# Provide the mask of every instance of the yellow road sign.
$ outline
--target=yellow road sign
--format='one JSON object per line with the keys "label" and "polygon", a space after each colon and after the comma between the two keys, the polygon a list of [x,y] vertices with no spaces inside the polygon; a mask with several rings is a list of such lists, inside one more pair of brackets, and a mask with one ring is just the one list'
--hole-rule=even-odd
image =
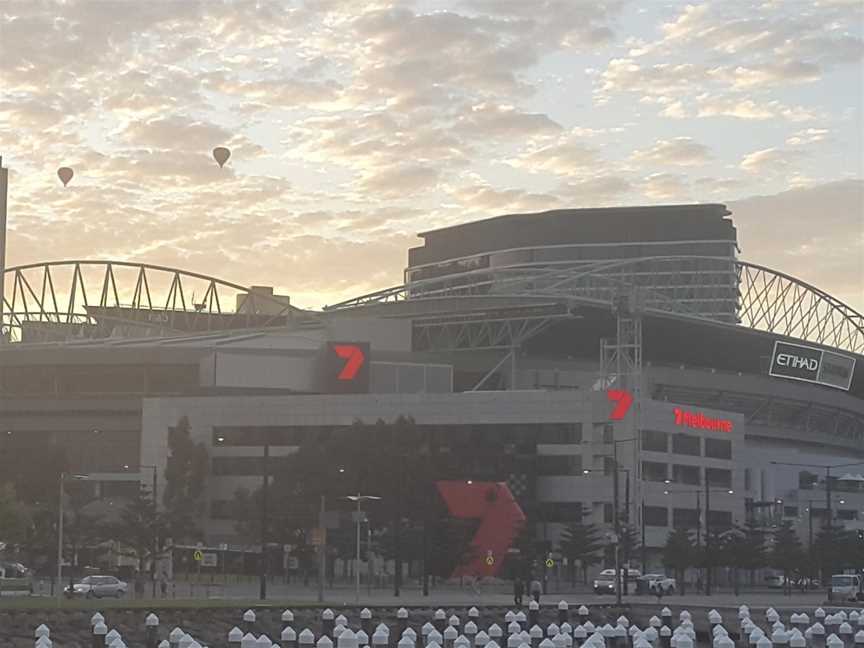
{"label": "yellow road sign", "polygon": [[486,564],[490,566],[494,565],[494,557],[490,555],[486,557]]}
{"label": "yellow road sign", "polygon": [[202,551],[200,550],[195,550],[194,554],[193,552],[193,557],[196,562],[200,562],[203,560],[204,556]]}
{"label": "yellow road sign", "polygon": [[551,558],[546,560],[546,567],[551,568],[554,566],[554,562]]}

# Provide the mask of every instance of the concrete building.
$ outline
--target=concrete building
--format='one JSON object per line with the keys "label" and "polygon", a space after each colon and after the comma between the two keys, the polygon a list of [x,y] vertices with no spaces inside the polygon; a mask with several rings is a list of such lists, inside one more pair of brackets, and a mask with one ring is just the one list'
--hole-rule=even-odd
{"label": "concrete building", "polygon": [[[412,416],[423,432],[455,443],[503,443],[514,457],[502,474],[488,474],[480,464],[465,469],[463,478],[505,480],[535,522],[536,535],[555,547],[563,527],[587,510],[593,521],[608,528],[613,519],[613,455],[618,459],[619,511],[644,536],[648,559],[655,562],[671,528],[704,529],[708,485],[710,529],[724,529],[753,515],[768,521],[792,520],[807,539],[811,523],[820,528],[826,508],[826,476],[833,489],[832,516],[851,528],[864,528],[864,385],[862,316],[846,305],[787,276],[738,260],[734,228],[723,205],[556,211],[550,213],[508,216],[424,234],[425,246],[411,250],[405,284],[316,312],[294,310],[257,307],[255,312],[280,317],[251,327],[225,313],[191,321],[185,334],[177,309],[147,309],[138,304],[88,311],[94,333],[87,339],[0,345],[0,457],[27,458],[51,452],[70,471],[136,475],[149,484],[149,465],[165,468],[168,430],[184,415],[210,454],[208,544],[234,542],[228,504],[238,487],[256,488],[261,483],[261,430],[271,433],[271,457],[289,455],[302,440],[354,422]],[[339,385],[332,370],[336,342],[360,347],[368,364],[368,382]],[[629,390],[637,399],[622,420],[610,420],[609,388]],[[154,311],[168,313],[172,331],[134,328]],[[789,370],[779,340],[813,361]],[[829,379],[825,369],[835,357],[841,378]],[[123,327],[102,328],[99,317],[126,322]],[[825,467],[858,462],[862,464],[826,472]]]}

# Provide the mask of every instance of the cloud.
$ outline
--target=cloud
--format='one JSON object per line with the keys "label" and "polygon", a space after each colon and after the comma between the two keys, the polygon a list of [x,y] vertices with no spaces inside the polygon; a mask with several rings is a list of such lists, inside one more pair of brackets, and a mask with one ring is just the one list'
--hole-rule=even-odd
{"label": "cloud", "polygon": [[568,138],[564,138],[553,144],[536,147],[519,157],[508,160],[509,165],[533,172],[546,171],[561,175],[578,175],[583,174],[598,162],[598,153],[596,149],[588,147],[581,143]]}
{"label": "cloud", "polygon": [[830,132],[828,129],[808,128],[807,129],[801,130],[786,139],[786,144],[790,146],[798,146],[812,144],[824,141]]}
{"label": "cloud", "polygon": [[768,175],[785,172],[797,161],[803,156],[803,152],[796,150],[782,150],[773,148],[755,151],[744,156],[740,164],[740,168],[750,173],[764,175]]}
{"label": "cloud", "polygon": [[692,166],[705,164],[712,158],[708,147],[688,137],[678,137],[670,140],[657,140],[651,148],[636,151],[630,156],[631,161],[642,164],[651,163],[669,165]]}
{"label": "cloud", "polygon": [[639,189],[648,197],[652,199],[668,201],[666,200],[684,201],[690,199],[690,191],[686,176],[678,174],[664,173],[655,173],[647,176],[644,180],[639,183]]}
{"label": "cloud", "polygon": [[728,203],[738,230],[743,259],[788,273],[838,297],[860,312],[864,312],[864,292],[861,287],[864,274],[864,181],[859,179],[827,183],[765,196],[755,196]]}
{"label": "cloud", "polygon": [[554,195],[530,192],[518,189],[497,189],[487,184],[476,184],[452,189],[449,195],[468,211],[484,212],[493,215],[504,213],[529,212],[541,211],[551,209],[560,205],[560,198]]}

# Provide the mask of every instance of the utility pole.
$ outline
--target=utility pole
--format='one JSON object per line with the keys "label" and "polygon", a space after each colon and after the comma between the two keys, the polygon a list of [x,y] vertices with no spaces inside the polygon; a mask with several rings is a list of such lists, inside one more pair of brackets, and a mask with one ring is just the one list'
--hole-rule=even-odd
{"label": "utility pole", "polygon": [[641,502],[640,513],[641,535],[641,561],[642,573],[643,575],[647,573],[646,544],[646,534],[645,511],[645,505],[644,500]]}
{"label": "utility pole", "polygon": [[710,492],[709,481],[706,468],[705,483],[705,564],[706,568],[705,591],[706,596],[711,596],[711,580],[712,576],[711,561],[711,547],[710,524]]}
{"label": "utility pole", "polygon": [[620,557],[620,553],[621,535],[620,530],[619,507],[618,463],[617,454],[617,444],[615,444],[613,438],[613,525],[615,537],[615,549],[616,597],[616,604],[621,607],[622,601],[622,592],[623,580],[621,572]]}
{"label": "utility pole", "polygon": [[8,196],[8,170],[2,166],[2,156],[0,156],[0,345],[6,341],[6,333],[3,327],[4,299],[4,291],[5,287],[4,283],[6,264],[5,258],[6,246],[6,232]]}
{"label": "utility pole", "polygon": [[318,549],[319,550],[318,573],[318,603],[323,602],[324,598],[324,583],[326,571],[326,535],[325,520],[326,504],[325,495],[320,495],[320,511],[318,524],[320,533]]}
{"label": "utility pole", "polygon": [[269,471],[269,439],[266,439],[264,446],[262,468],[263,477],[261,499],[261,528],[260,532],[261,550],[259,576],[259,597],[261,601],[266,600],[267,596],[267,566],[268,518],[268,493]]}

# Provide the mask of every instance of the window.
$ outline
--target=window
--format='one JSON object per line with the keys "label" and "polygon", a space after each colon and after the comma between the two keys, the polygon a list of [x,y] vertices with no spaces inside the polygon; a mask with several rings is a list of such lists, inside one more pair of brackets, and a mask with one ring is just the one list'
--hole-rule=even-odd
{"label": "window", "polygon": [[[263,475],[263,456],[253,456],[251,457],[215,457],[211,458],[212,474],[215,476],[259,476]],[[280,463],[288,461],[289,457],[274,457],[270,456],[268,460],[268,472],[271,476],[281,469]]]}
{"label": "window", "polygon": [[699,512],[695,509],[674,508],[673,511],[673,527],[678,528],[695,528],[699,526]]}
{"label": "window", "polygon": [[543,424],[539,426],[538,441],[539,444],[578,444],[582,443],[582,423],[571,423],[569,424]]}
{"label": "window", "polygon": [[673,481],[677,483],[692,485],[698,485],[701,483],[700,476],[700,471],[698,466],[681,465],[675,464],[673,467]]}
{"label": "window", "polygon": [[668,469],[667,464],[658,462],[642,461],[642,475],[644,480],[655,482],[663,482],[668,480]]}
{"label": "window", "polygon": [[814,486],[818,481],[818,476],[814,474],[807,471],[803,471],[799,473],[799,489],[804,490],[812,490]]}
{"label": "window", "polygon": [[710,468],[706,468],[706,478],[708,481],[709,486],[714,486],[727,488],[731,488],[732,484],[732,470]]}
{"label": "window", "polygon": [[799,508],[796,506],[784,506],[783,511],[783,516],[793,518],[799,516]]}
{"label": "window", "polygon": [[608,524],[613,522],[613,503],[603,503],[603,511],[604,523]]}
{"label": "window", "polygon": [[711,509],[709,512],[709,524],[712,531],[719,531],[731,528],[732,526],[732,513],[728,511],[720,511]]}
{"label": "window", "polygon": [[604,466],[603,468],[605,476],[609,476],[614,474],[615,463],[613,459],[609,457],[603,457],[604,462]]}
{"label": "window", "polygon": [[538,474],[542,476],[578,475],[582,474],[582,459],[581,455],[538,455],[537,460]]}
{"label": "window", "polygon": [[700,437],[682,433],[672,435],[672,439],[673,453],[692,456],[701,456],[701,450]]}
{"label": "window", "polygon": [[614,440],[614,428],[612,424],[605,424],[603,428],[603,436],[602,436],[604,444],[612,444]]}
{"label": "window", "polygon": [[724,439],[709,438],[705,438],[705,456],[707,457],[719,459],[732,459],[732,444],[730,440]]}
{"label": "window", "polygon": [[664,432],[651,430],[643,430],[641,435],[642,439],[642,449],[645,451],[668,453],[668,434]]}
{"label": "window", "polygon": [[650,506],[645,506],[643,509],[643,513],[645,526],[658,527],[668,527],[668,510],[666,507]]}
{"label": "window", "polygon": [[745,468],[744,475],[744,485],[745,491],[750,491],[752,488],[752,474],[750,468]]}
{"label": "window", "polygon": [[841,509],[837,511],[837,518],[841,520],[855,520],[858,518],[856,510],[847,510]]}
{"label": "window", "polygon": [[555,502],[553,503],[546,503],[541,505],[541,517],[544,522],[568,524],[580,522],[583,515],[583,511],[582,504],[577,502]]}

